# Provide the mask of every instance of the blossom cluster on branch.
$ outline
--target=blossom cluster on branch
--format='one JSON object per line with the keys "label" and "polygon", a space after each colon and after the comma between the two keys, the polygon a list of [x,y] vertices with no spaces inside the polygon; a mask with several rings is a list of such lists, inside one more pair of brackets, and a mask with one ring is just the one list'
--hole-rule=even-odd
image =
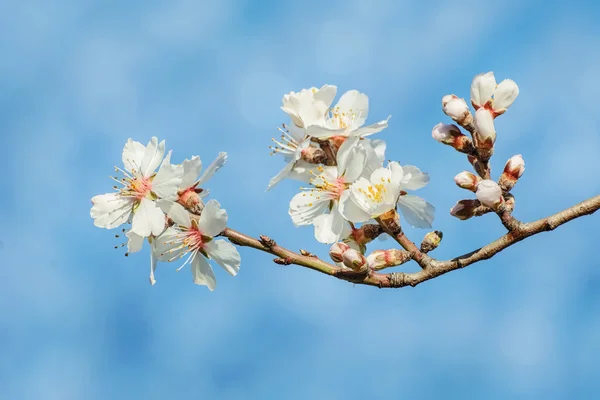
{"label": "blossom cluster on branch", "polygon": [[[157,263],[186,259],[179,269],[190,263],[194,282],[214,290],[217,281],[208,260],[212,260],[235,277],[242,261],[235,245],[251,247],[277,256],[275,262],[282,265],[297,264],[348,281],[382,287],[412,286],[450,271],[487,258],[532,234],[551,229],[581,215],[589,214],[600,208],[600,196],[582,203],[576,208],[534,223],[522,224],[511,215],[516,201],[510,192],[525,170],[523,157],[517,154],[509,159],[497,181],[492,180],[490,163],[496,139],[494,120],[506,112],[519,94],[517,83],[507,79],[497,84],[493,72],[475,76],[471,85],[471,104],[475,111],[473,115],[464,99],[453,94],[442,97],[442,109],[456,124],[437,124],[432,131],[432,138],[464,154],[475,172],[463,171],[453,178],[458,186],[473,193],[475,198],[460,200],[449,212],[460,220],[494,212],[512,234],[476,251],[449,261],[438,261],[427,255],[440,245],[443,235],[438,230],[427,233],[419,246],[406,237],[402,229],[404,223],[419,228],[432,228],[435,207],[423,199],[410,193],[428,184],[430,176],[417,167],[386,160],[386,145],[383,140],[371,137],[387,128],[391,117],[366,126],[369,110],[369,98],[355,89],[345,92],[333,106],[338,88],[329,84],[284,94],[281,108],[290,120],[279,127],[280,137],[273,140],[272,153],[282,155],[286,165],[268,182],[267,191],[286,178],[299,181],[300,191],[290,200],[289,213],[294,226],[313,226],[315,240],[331,245],[329,253],[333,264],[323,261],[304,249],[298,254],[279,246],[265,235],[255,239],[227,227],[227,213],[215,199],[206,200],[210,193],[205,184],[228,159],[224,152],[202,172],[202,163],[197,155],[178,164],[171,164],[171,152],[165,153],[165,143],[153,137],[147,145],[128,139],[122,154],[123,168],[116,168],[114,192],[93,197],[90,215],[97,227],[112,229],[127,224],[129,228],[121,230],[127,239],[128,254],[139,251],[146,239],[150,246],[150,280],[152,284]],[[367,245],[382,235],[390,235],[403,249],[376,249],[367,254]],[[382,274],[377,271],[401,265],[411,260],[418,263],[422,271],[411,274],[396,273]]]}

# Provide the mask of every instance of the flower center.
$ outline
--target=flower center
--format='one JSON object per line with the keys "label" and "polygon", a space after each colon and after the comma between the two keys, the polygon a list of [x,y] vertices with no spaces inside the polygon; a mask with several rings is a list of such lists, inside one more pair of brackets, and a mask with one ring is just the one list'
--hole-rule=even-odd
{"label": "flower center", "polygon": [[[367,190],[360,188],[357,190],[362,193],[369,198],[372,202],[377,203],[381,203],[385,201],[385,195],[387,192],[387,186],[383,183],[377,184],[368,185]],[[381,181],[383,182],[383,177]]]}
{"label": "flower center", "polygon": [[203,249],[205,244],[205,240],[206,236],[202,235],[198,228],[193,225],[185,233],[185,237],[183,240],[183,245],[188,247],[189,251],[193,251],[197,250],[198,251]]}
{"label": "flower center", "polygon": [[342,112],[338,106],[329,110],[330,117],[331,124],[340,129],[345,129],[352,128],[356,119],[362,114],[362,110],[354,111],[350,109],[346,112]]}

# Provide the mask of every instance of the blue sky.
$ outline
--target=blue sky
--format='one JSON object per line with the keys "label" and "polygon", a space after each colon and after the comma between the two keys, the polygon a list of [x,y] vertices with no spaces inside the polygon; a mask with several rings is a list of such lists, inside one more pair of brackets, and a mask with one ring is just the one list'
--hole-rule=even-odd
{"label": "blue sky", "polygon": [[[120,163],[122,146],[129,136],[145,143],[153,134],[164,139],[178,161],[197,153],[207,164],[222,150],[230,154],[228,165],[211,181],[211,192],[229,212],[231,227],[253,235],[268,234],[291,249],[307,248],[325,257],[327,247],[314,242],[311,228],[295,229],[287,215],[288,202],[299,186],[292,180],[265,194],[266,183],[282,166],[281,160],[267,155],[270,139],[285,116],[279,109],[283,93],[326,83],[367,92],[371,101],[370,122],[392,115],[389,128],[378,135],[388,143],[388,158],[418,166],[431,174],[431,184],[419,192],[437,207],[435,228],[444,231],[444,242],[433,254],[442,260],[474,249],[503,234],[503,228],[492,215],[464,222],[452,218],[446,210],[465,195],[451,179],[468,165],[464,158],[432,140],[431,127],[446,119],[441,110],[440,98],[449,92],[468,98],[470,81],[476,73],[494,70],[498,79],[513,78],[522,92],[510,110],[497,120],[498,141],[493,166],[496,173],[511,155],[522,153],[528,169],[515,189],[517,217],[528,222],[562,209],[600,192],[600,117],[597,111],[597,94],[600,90],[600,6],[592,2],[394,1],[186,1],[165,2],[34,1],[4,4],[0,16],[0,131],[3,141],[0,216],[5,228],[0,236],[0,397],[13,399],[250,398],[330,399],[367,398],[590,398],[600,390],[600,264],[595,253],[600,216],[586,217],[512,247],[492,259],[412,288],[385,290],[356,286],[293,266],[275,266],[269,256],[242,248],[242,268],[235,279],[218,270],[216,292],[192,284],[188,269],[177,273],[172,265],[160,265],[155,286],[149,286],[147,252],[125,258],[112,232],[95,228],[89,215],[91,196],[110,191],[112,166]],[[407,228],[408,234],[417,242],[425,232]]]}

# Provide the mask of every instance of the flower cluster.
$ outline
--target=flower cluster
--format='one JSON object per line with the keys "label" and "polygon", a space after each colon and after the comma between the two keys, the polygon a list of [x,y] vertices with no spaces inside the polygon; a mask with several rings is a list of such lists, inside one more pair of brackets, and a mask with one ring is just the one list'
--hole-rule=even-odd
{"label": "flower cluster", "polygon": [[146,238],[151,245],[151,259],[150,282],[155,284],[154,273],[158,261],[171,262],[187,257],[179,269],[190,263],[195,284],[207,286],[212,291],[216,285],[215,274],[206,259],[212,259],[232,275],[236,276],[240,266],[240,256],[233,244],[221,239],[215,239],[227,226],[227,213],[216,200],[203,201],[209,192],[204,186],[217,170],[225,164],[228,156],[224,152],[202,172],[202,162],[197,155],[177,165],[170,163],[171,151],[165,155],[165,142],[153,137],[147,145],[128,139],[122,154],[123,169],[114,167],[123,177],[111,177],[118,184],[113,187],[114,192],[93,197],[90,214],[96,226],[109,229],[116,228],[124,224],[130,224],[130,229],[123,229],[127,238],[128,254],[139,251]]}
{"label": "flower cluster", "polygon": [[364,223],[399,207],[409,225],[421,228],[429,228],[434,218],[435,208],[424,200],[407,192],[421,188],[429,182],[429,176],[414,166],[402,166],[396,162],[390,162],[384,167],[386,145],[384,141],[368,137],[388,127],[389,117],[374,124],[365,126],[369,111],[369,101],[368,96],[355,90],[348,91],[341,96],[336,105],[332,106],[337,90],[335,86],[325,85],[320,88],[312,88],[286,94],[283,98],[282,110],[290,117],[291,123],[280,128],[282,134],[280,140],[273,139],[272,154],[282,154],[287,165],[270,181],[267,191],[285,178],[295,179],[309,184],[293,197],[290,203],[289,213],[295,226],[313,225],[316,240],[322,243],[332,243],[351,240],[358,229],[355,224]]}
{"label": "flower cluster", "polygon": [[503,211],[507,199],[510,203],[510,207],[514,207],[514,199],[509,193],[525,170],[524,161],[521,155],[515,155],[508,160],[502,174],[497,182],[490,179],[489,161],[492,156],[496,139],[496,132],[493,119],[505,113],[519,95],[519,88],[514,81],[507,79],[497,84],[493,71],[476,75],[472,82],[470,91],[472,107],[476,110],[473,116],[465,100],[453,94],[444,96],[442,100],[443,111],[461,126],[472,134],[472,139],[463,134],[457,125],[440,123],[433,128],[432,137],[439,142],[453,147],[458,151],[466,154],[477,175],[464,171],[455,176],[454,180],[459,187],[475,193],[477,199],[460,200],[451,210],[451,215],[463,220],[492,211]]}

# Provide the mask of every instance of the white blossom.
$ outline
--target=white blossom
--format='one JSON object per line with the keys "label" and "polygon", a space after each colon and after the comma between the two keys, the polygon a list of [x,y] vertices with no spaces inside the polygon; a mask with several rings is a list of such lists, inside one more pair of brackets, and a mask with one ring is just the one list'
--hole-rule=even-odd
{"label": "white blossom", "polygon": [[328,116],[323,123],[316,123],[307,127],[307,131],[310,136],[323,139],[338,136],[348,137],[353,136],[365,137],[381,131],[388,126],[389,117],[372,125],[367,126],[363,126],[367,119],[369,111],[369,103],[368,96],[355,90],[350,90],[343,94],[336,105],[330,111]]}
{"label": "white blossom", "polygon": [[[162,163],[165,149],[164,141],[158,143],[157,137],[153,137],[146,147],[130,138],[123,149],[122,159],[125,170],[115,168],[125,176],[120,179],[112,178],[123,187],[115,186],[116,192],[93,197],[90,214],[96,226],[109,229],[115,228],[131,220],[132,224],[131,231],[142,237],[159,234],[164,230],[165,222],[165,215],[156,203],[157,199],[175,200],[177,196],[177,189],[181,182],[182,171],[180,167]],[[160,166],[158,173],[153,172]]]}
{"label": "white blossom", "polygon": [[234,277],[238,273],[241,261],[240,255],[234,245],[222,239],[217,240],[213,239],[225,229],[227,222],[227,214],[225,210],[220,208],[219,203],[215,200],[210,200],[206,204],[198,220],[192,219],[187,211],[177,203],[173,203],[168,215],[176,223],[176,227],[170,227],[163,234],[156,238],[155,255],[159,261],[166,261],[170,262],[187,257],[184,263],[177,269],[179,270],[187,264],[191,265],[193,280],[195,284],[207,286],[212,292],[216,286],[216,280],[214,272],[207,259],[212,259]]}
{"label": "white blossom", "polygon": [[407,194],[405,190],[416,190],[425,186],[429,181],[428,174],[421,172],[416,166],[401,166],[396,162],[390,162],[386,168],[380,168],[373,172],[369,179],[362,177],[351,186],[351,199],[356,207],[344,207],[341,212],[345,218],[352,222],[365,222],[371,218],[375,218],[398,207],[410,225],[421,228],[430,228],[434,217],[435,207],[419,197]]}
{"label": "white blossom", "polygon": [[475,75],[471,85],[471,102],[476,111],[481,108],[485,108],[489,110],[494,118],[499,115],[505,112],[515,100],[519,93],[519,89],[517,85],[513,80],[507,79],[504,80],[497,85],[493,71]]}

